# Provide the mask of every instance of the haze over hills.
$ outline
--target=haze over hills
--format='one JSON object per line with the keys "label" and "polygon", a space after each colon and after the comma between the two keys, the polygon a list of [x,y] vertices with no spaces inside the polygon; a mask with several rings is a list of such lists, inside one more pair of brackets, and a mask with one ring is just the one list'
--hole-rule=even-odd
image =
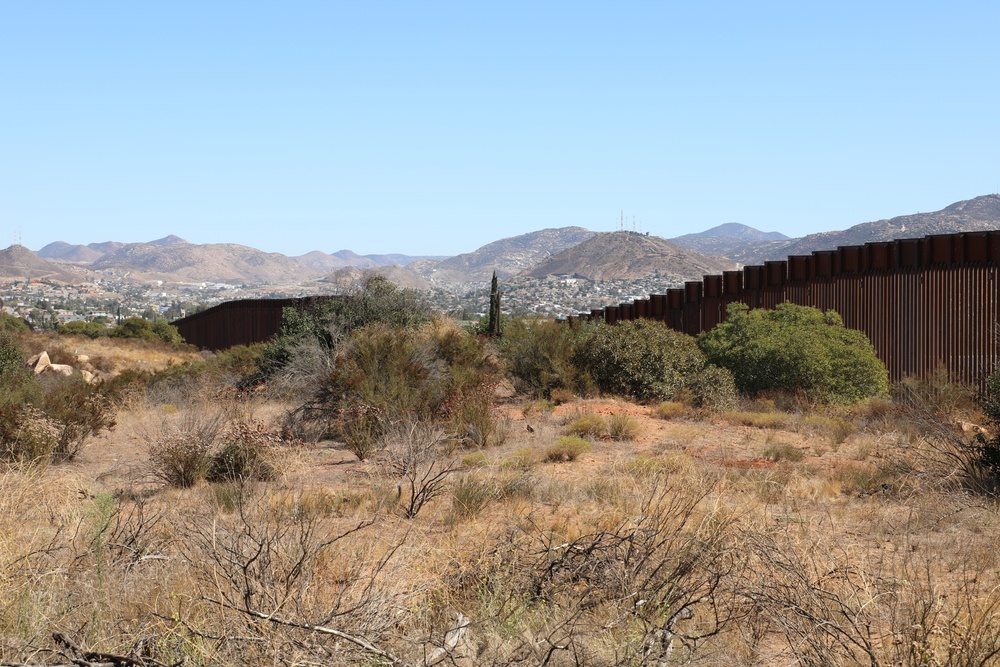
{"label": "haze over hills", "polygon": [[134,272],[138,278],[152,279],[200,281],[241,284],[246,283],[270,284],[296,282],[317,277],[317,271],[279,253],[266,253],[256,249],[236,244],[192,244],[184,242],[159,245],[144,243],[129,244],[108,253],[90,266],[94,269],[101,270],[115,269],[120,272]]}
{"label": "haze over hills", "polygon": [[314,251],[293,258],[312,268],[327,271],[350,267],[362,269],[383,266],[406,266],[415,261],[422,260],[430,260],[435,261],[447,258],[443,256],[411,256],[403,254],[379,254],[359,255],[350,250],[344,249],[331,254],[320,251]]}
{"label": "haze over hills", "polygon": [[475,251],[435,262],[424,260],[412,263],[411,269],[437,282],[486,282],[490,280],[494,269],[501,280],[511,277],[533,266],[545,258],[592,238],[596,233],[581,227],[573,226],[560,228],[550,228],[498,240],[483,246]]}
{"label": "haze over hills", "polygon": [[323,279],[324,282],[334,285],[341,289],[349,288],[367,275],[376,274],[384,277],[399,287],[421,291],[429,291],[434,287],[427,279],[406,267],[394,265],[385,265],[362,269],[354,267],[347,267],[338,269]]}
{"label": "haze over hills", "polygon": [[543,278],[550,275],[568,275],[596,281],[607,280],[632,280],[658,274],[662,276],[672,276],[682,280],[701,279],[702,276],[736,268],[733,262],[723,257],[714,257],[684,248],[663,238],[635,233],[619,231],[598,234],[584,242],[550,257],[529,270],[523,272],[517,277],[528,278]]}
{"label": "haze over hills", "polygon": [[[820,233],[792,240],[777,232],[764,232],[736,223],[726,223],[696,234],[689,234],[668,240],[619,231],[620,238],[601,233],[602,241],[567,254],[563,253],[598,237],[597,233],[580,227],[547,229],[493,241],[472,252],[448,258],[384,254],[359,255],[347,249],[332,254],[316,251],[294,258],[235,244],[193,244],[173,235],[145,243],[106,242],[74,245],[59,241],[46,245],[35,255],[25,248],[8,253],[0,270],[0,276],[48,277],[67,282],[80,281],[80,268],[114,272],[118,277],[127,273],[136,278],[186,282],[217,282],[239,284],[284,284],[319,279],[341,268],[364,269],[405,265],[409,273],[394,273],[404,283],[449,285],[487,282],[495,269],[502,281],[517,276],[543,276],[549,274],[575,274],[598,280],[655,273],[697,278],[706,273],[715,273],[736,263],[747,265],[798,254],[869,242],[953,232],[1000,229],[1000,195],[993,194],[955,203],[937,212],[913,214],[856,225],[845,230]],[[617,248],[627,239],[636,246],[630,249]],[[417,281],[415,273],[430,282]]]}
{"label": "haze over hills", "polygon": [[725,223],[702,232],[685,235],[669,239],[672,243],[704,254],[722,256],[734,259],[749,247],[758,248],[780,243],[784,241],[791,241],[789,237],[779,232],[763,232],[751,227],[738,223]]}

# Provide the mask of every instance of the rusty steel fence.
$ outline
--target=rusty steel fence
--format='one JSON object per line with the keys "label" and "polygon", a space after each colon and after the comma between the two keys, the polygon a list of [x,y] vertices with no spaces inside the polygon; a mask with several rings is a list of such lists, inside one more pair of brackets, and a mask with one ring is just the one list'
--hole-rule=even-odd
{"label": "rusty steel fence", "polygon": [[266,341],[279,331],[281,326],[283,309],[289,307],[302,311],[319,307],[338,297],[326,296],[279,299],[249,299],[224,302],[206,310],[172,322],[186,342],[203,349],[222,350],[238,345],[248,345]]}
{"label": "rusty steel fence", "polygon": [[608,323],[639,318],[660,319],[674,329],[695,336],[724,321],[728,305],[739,301],[753,308],[770,309],[785,301],[839,313],[847,327],[865,332],[888,369],[893,382],[908,376],[923,377],[944,364],[954,381],[980,385],[988,375],[1000,369],[997,358],[1000,333],[1000,281],[996,276],[1000,263],[1000,230],[927,236],[820,251],[704,277],[702,281],[686,282],[684,287],[581,315],[571,319],[602,320]]}

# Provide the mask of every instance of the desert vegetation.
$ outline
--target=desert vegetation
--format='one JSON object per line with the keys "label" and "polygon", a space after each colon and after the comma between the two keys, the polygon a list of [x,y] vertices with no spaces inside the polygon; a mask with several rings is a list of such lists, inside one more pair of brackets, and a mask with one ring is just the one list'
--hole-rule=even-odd
{"label": "desert vegetation", "polygon": [[[939,375],[890,387],[864,347],[829,314],[783,311],[777,324],[752,320],[695,341],[651,322],[578,326],[514,318],[500,336],[479,336],[431,313],[411,295],[376,279],[326,313],[290,315],[281,334],[268,345],[202,355],[167,342],[101,338],[107,378],[97,385],[35,377],[23,365],[28,355],[72,340],[15,329],[0,331],[0,455],[0,663],[27,665],[673,665],[987,665],[1000,656],[1000,539],[995,530],[1000,472],[1000,378],[979,396]],[[141,351],[170,363],[137,363]],[[756,380],[744,365],[769,370]],[[777,335],[799,344],[767,345]]]}

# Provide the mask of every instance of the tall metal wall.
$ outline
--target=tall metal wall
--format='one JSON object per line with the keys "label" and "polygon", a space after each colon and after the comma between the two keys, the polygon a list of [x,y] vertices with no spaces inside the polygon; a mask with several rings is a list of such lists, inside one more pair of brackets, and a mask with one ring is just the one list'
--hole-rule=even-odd
{"label": "tall metal wall", "polygon": [[339,297],[317,297],[289,299],[254,299],[238,300],[222,303],[206,310],[172,322],[186,342],[203,349],[221,350],[238,345],[248,345],[266,341],[280,330],[283,308],[290,307],[304,310],[316,307]]}
{"label": "tall metal wall", "polygon": [[662,320],[675,329],[695,336],[723,321],[729,303],[742,302],[753,308],[773,308],[784,301],[839,312],[847,327],[865,332],[896,382],[906,376],[924,376],[943,363],[956,381],[975,385],[1000,368],[997,357],[1000,326],[1000,230],[941,235],[841,247],[833,251],[819,251],[712,276],[634,302],[592,311],[582,319],[602,319],[609,323],[642,317]]}

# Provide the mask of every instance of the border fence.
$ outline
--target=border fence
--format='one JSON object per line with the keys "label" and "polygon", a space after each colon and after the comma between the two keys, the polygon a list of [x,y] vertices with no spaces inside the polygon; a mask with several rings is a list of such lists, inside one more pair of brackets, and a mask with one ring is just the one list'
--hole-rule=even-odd
{"label": "border fence", "polygon": [[602,320],[608,323],[639,318],[662,320],[673,329],[695,336],[724,321],[728,304],[740,302],[752,308],[772,308],[785,301],[839,313],[847,327],[865,332],[888,369],[893,382],[908,376],[924,377],[943,364],[956,382],[981,385],[988,375],[999,370],[997,355],[1000,338],[1000,285],[996,275],[1000,264],[1000,230],[937,235],[843,247],[829,251],[818,251],[715,275],[629,303],[594,310],[571,319]]}
{"label": "border fence", "polygon": [[302,311],[316,308],[341,297],[331,296],[312,296],[312,297],[277,299],[248,299],[225,302],[189,316],[172,322],[186,342],[203,349],[222,350],[238,345],[248,345],[266,341],[279,331],[281,326],[283,309],[289,307]]}

